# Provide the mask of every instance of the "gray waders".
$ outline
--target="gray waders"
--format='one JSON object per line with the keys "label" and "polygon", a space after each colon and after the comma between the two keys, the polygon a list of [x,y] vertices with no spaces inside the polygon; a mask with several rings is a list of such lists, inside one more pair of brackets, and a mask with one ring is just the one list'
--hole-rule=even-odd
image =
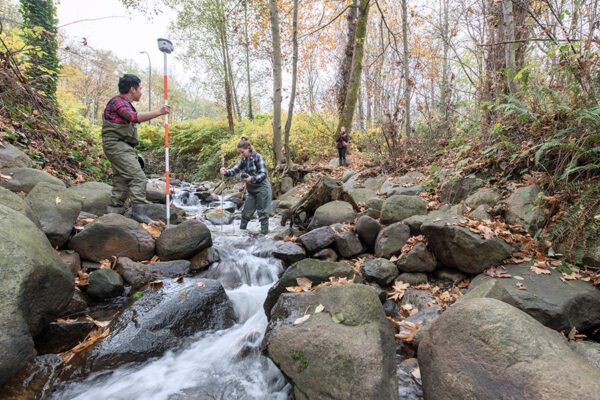
{"label": "gray waders", "polygon": [[272,196],[271,186],[267,178],[263,182],[256,184],[249,183],[246,185],[247,191],[247,196],[242,211],[242,218],[240,226],[240,229],[246,229],[248,223],[252,218],[256,210],[261,226],[261,233],[266,234],[268,233],[269,225],[269,216],[271,208]]}

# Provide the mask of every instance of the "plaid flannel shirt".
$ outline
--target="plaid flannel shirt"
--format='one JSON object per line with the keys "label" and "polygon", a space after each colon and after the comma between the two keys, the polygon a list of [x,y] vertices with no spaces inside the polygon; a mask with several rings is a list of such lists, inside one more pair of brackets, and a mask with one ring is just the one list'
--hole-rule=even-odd
{"label": "plaid flannel shirt", "polygon": [[233,176],[242,171],[246,173],[251,176],[251,183],[255,183],[254,184],[263,182],[267,176],[267,171],[266,162],[263,156],[256,151],[252,151],[249,157],[242,157],[236,164],[233,168],[227,170],[225,176]]}
{"label": "plaid flannel shirt", "polygon": [[118,95],[110,99],[104,111],[104,118],[108,121],[113,123],[120,124],[138,123],[137,111],[129,100],[122,96]]}

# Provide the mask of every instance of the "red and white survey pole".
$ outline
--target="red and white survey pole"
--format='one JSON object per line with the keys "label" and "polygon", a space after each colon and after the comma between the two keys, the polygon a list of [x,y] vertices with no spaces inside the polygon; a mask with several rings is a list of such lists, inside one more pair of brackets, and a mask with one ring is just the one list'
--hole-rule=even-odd
{"label": "red and white survey pole", "polygon": [[[169,226],[170,222],[170,178],[169,155],[169,114],[165,114],[164,122],[165,138],[165,168],[166,190],[166,225]],[[168,80],[167,57],[174,49],[172,42],[167,39],[159,38],[158,43],[159,50],[164,53],[164,105],[168,105]]]}

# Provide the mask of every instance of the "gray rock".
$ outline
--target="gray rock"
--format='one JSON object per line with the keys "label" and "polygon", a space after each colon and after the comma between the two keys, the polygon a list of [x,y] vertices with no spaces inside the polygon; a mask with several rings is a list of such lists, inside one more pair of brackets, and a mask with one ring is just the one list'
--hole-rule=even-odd
{"label": "gray rock", "polygon": [[454,204],[458,203],[465,199],[475,190],[483,185],[483,182],[473,176],[452,178],[442,183],[440,187],[440,197],[443,202]]}
{"label": "gray rock", "polygon": [[347,192],[348,195],[352,200],[355,204],[365,204],[371,199],[376,197],[377,195],[376,191],[370,189],[364,188],[356,188],[354,189],[349,189]]}
{"label": "gray rock", "polygon": [[118,257],[127,257],[135,261],[141,261],[150,259],[154,254],[155,244],[154,240],[150,234],[138,223],[119,214],[106,214],[93,222],[85,226],[83,230],[70,239],[69,243],[69,247],[77,251],[84,260],[99,261],[105,259],[109,259],[113,256]]}
{"label": "gray rock", "polygon": [[423,189],[421,185],[414,185],[416,186],[404,187],[400,187],[393,189],[387,193],[388,195],[389,196],[398,195],[417,196],[423,192]]}
{"label": "gray rock", "polygon": [[77,194],[57,185],[44,182],[40,182],[30,191],[26,198],[28,204],[40,222],[41,228],[48,238],[53,246],[60,247],[68,241],[83,205],[83,199]]}
{"label": "gray rock", "polygon": [[351,204],[343,201],[332,201],[321,206],[316,210],[312,220],[308,228],[310,230],[314,229],[339,223],[351,223],[355,220],[356,214]]}
{"label": "gray rock", "polygon": [[67,266],[74,277],[78,275],[79,271],[81,271],[81,259],[78,253],[71,251],[60,251],[59,256],[61,259]]}
{"label": "gray rock", "polygon": [[25,216],[0,204],[0,268],[2,279],[0,279],[0,355],[0,385],[4,384],[30,362],[35,355],[35,351],[32,336],[38,334],[52,321],[57,317],[72,297],[74,286],[73,277],[43,233]]}
{"label": "gray rock", "polygon": [[90,273],[88,284],[85,288],[85,291],[92,299],[101,301],[119,296],[123,294],[124,284],[122,277],[116,271],[109,269],[100,269]]}
{"label": "gray rock", "polygon": [[568,343],[572,349],[590,363],[594,368],[600,369],[600,343],[593,342],[587,341],[572,341]]}
{"label": "gray rock", "polygon": [[44,171],[30,168],[6,168],[0,170],[0,174],[12,177],[6,181],[0,179],[0,186],[4,187],[14,192],[22,192],[29,193],[38,183],[43,182],[56,185],[64,188],[65,184],[59,179],[51,175]]}
{"label": "gray rock", "polygon": [[409,358],[400,363],[397,370],[398,390],[398,398],[404,400],[423,400],[423,395],[420,383],[420,379],[416,380],[413,371],[418,371],[418,361],[414,358]]}
{"label": "gray rock", "polygon": [[360,217],[357,221],[356,226],[356,231],[361,241],[366,244],[369,249],[374,249],[377,237],[381,229],[381,224],[375,219],[365,215]]}
{"label": "gray rock", "polygon": [[315,259],[334,262],[338,260],[338,255],[335,250],[334,250],[330,248],[325,248],[315,253],[312,257]]}
{"label": "gray rock", "polygon": [[152,279],[171,278],[176,278],[180,276],[186,275],[190,273],[190,262],[187,260],[174,260],[172,261],[162,261],[156,262],[147,266],[146,271],[146,275],[150,276]]}
{"label": "gray rock", "polygon": [[435,278],[444,281],[449,281],[455,283],[461,282],[469,277],[465,273],[455,269],[447,268],[441,267],[443,268],[437,268],[434,272]]}
{"label": "gray rock", "polygon": [[357,172],[352,170],[345,170],[342,175],[342,180],[343,182],[347,182],[351,177],[357,174]]}
{"label": "gray rock", "polygon": [[584,254],[582,260],[584,264],[596,268],[600,268],[600,238],[596,242],[589,245]]}
{"label": "gray rock", "polygon": [[[150,218],[155,221],[161,221],[166,224],[166,204],[148,203],[140,206],[141,211]],[[181,208],[171,204],[169,212],[170,218],[170,224],[176,225],[182,223],[185,219],[186,212]],[[131,209],[124,214],[130,218],[131,216]]]}
{"label": "gray rock", "polygon": [[[422,289],[408,288],[405,292],[403,298],[402,296],[401,305],[411,304],[417,309],[421,311],[429,308],[437,306],[437,303],[430,291]],[[402,280],[399,277],[398,280]]]}
{"label": "gray rock", "polygon": [[410,237],[410,230],[408,226],[400,222],[398,222],[382,229],[378,234],[375,245],[375,256],[382,258],[390,258],[395,255],[399,254],[402,248]]}
{"label": "gray rock", "polygon": [[33,161],[22,151],[8,142],[0,142],[0,169],[17,167],[28,168],[32,167]]}
{"label": "gray rock", "polygon": [[[417,348],[418,348],[421,341],[432,324],[439,316],[442,312],[441,306],[435,306],[425,308],[415,314],[404,319],[407,322],[419,327],[416,333],[413,334],[413,338],[412,345]],[[404,326],[399,326],[399,335],[408,335],[413,332]]]}
{"label": "gray rock", "polygon": [[235,204],[237,208],[239,208],[243,205],[244,201],[242,197],[242,193],[241,192],[237,192],[224,196],[223,201],[228,202]]}
{"label": "gray rock", "polygon": [[371,208],[368,208],[366,214],[368,216],[374,219],[378,220],[381,216],[381,211]]}
{"label": "gray rock", "polygon": [[156,251],[161,260],[165,261],[174,260],[188,259],[192,257],[208,247],[212,246],[212,238],[211,233],[204,223],[194,220],[188,220],[179,225],[170,227],[164,230],[156,242]]}
{"label": "gray rock", "polygon": [[169,279],[163,281],[163,286],[157,290],[147,288],[139,299],[121,313],[109,326],[110,334],[95,346],[77,355],[74,369],[71,373],[76,376],[94,371],[112,369],[123,364],[136,361],[144,361],[151,357],[162,355],[165,351],[181,344],[182,339],[202,331],[224,329],[233,325],[235,316],[233,307],[222,286],[218,281],[205,279],[187,279],[181,284]]}
{"label": "gray rock", "polygon": [[544,217],[540,199],[541,198],[537,198],[543,194],[540,189],[536,184],[516,189],[505,202],[507,209],[505,217],[507,223],[523,225],[530,233],[534,233],[543,221]]}
{"label": "gray rock", "polygon": [[358,275],[349,263],[341,262],[331,262],[306,258],[292,265],[285,271],[281,277],[269,290],[264,305],[266,315],[270,320],[271,314],[271,310],[281,294],[286,292],[286,287],[298,285],[296,279],[303,277],[312,281],[314,285],[329,281],[329,277],[346,278],[351,279]]}
{"label": "gray rock", "polygon": [[365,248],[363,244],[358,237],[354,232],[342,232],[335,235],[335,246],[339,255],[344,258],[351,258],[360,254],[364,252]]}
{"label": "gray rock", "polygon": [[234,214],[228,211],[222,210],[224,211],[218,211],[215,209],[210,209],[205,212],[204,217],[210,222],[214,225],[227,225],[232,223],[234,219]]}
{"label": "gray rock", "polygon": [[397,319],[399,318],[400,311],[400,307],[393,301],[389,300],[386,300],[383,304],[384,313],[388,316]]}
{"label": "gray rock", "polygon": [[67,190],[78,194],[83,200],[83,204],[82,211],[88,212],[97,216],[101,216],[107,213],[107,207],[110,203],[110,199],[112,190],[111,186],[104,183],[96,182],[86,182],[71,187]]}
{"label": "gray rock", "polygon": [[365,261],[362,267],[362,271],[368,281],[374,282],[382,286],[388,286],[398,275],[398,271],[395,265],[387,259],[381,258]]}
{"label": "gray rock", "polygon": [[325,248],[329,246],[334,243],[335,238],[335,234],[332,228],[327,226],[315,229],[302,235],[297,240],[302,244],[309,254],[313,254],[320,250]]}
{"label": "gray rock", "polygon": [[422,224],[426,222],[430,222],[445,219],[443,220],[452,219],[456,222],[463,220],[462,214],[459,216],[455,214],[451,214],[452,211],[449,206],[447,210],[436,210],[432,211],[425,215],[415,215],[405,219],[402,222],[409,226],[411,231],[411,235],[422,235],[421,228]]}
{"label": "gray rock", "polygon": [[280,183],[280,189],[281,193],[285,193],[292,189],[294,187],[294,183],[291,177],[286,176],[284,177],[283,177]]}
{"label": "gray rock", "polygon": [[433,222],[426,222],[421,226],[421,230],[426,237],[430,248],[439,262],[445,266],[453,268],[469,273],[480,273],[489,267],[498,265],[512,254],[512,247],[499,237],[487,239],[463,227],[455,225],[448,225],[448,220]]}
{"label": "gray rock", "polygon": [[426,274],[425,273],[415,272],[404,272],[397,276],[396,281],[401,281],[405,283],[407,283],[411,285],[418,285],[423,284],[428,282],[428,278]]}
{"label": "gray rock", "polygon": [[384,202],[384,199],[381,199],[377,197],[373,197],[368,199],[366,203],[367,207],[380,211],[382,210]]}
{"label": "gray rock", "polygon": [[28,204],[25,200],[15,193],[3,187],[0,187],[0,204],[12,209],[24,215],[33,222],[36,226],[41,227],[40,223],[37,217]]}
{"label": "gray rock", "polygon": [[[378,298],[371,289],[363,285],[345,285],[318,289],[315,293],[285,294],[277,303],[263,343],[269,356],[294,383],[294,394],[297,399],[348,399],[355,398],[384,400],[397,398],[396,368],[394,361],[394,341],[391,329]],[[305,311],[312,312],[319,303],[325,307],[323,312],[310,315],[309,319],[301,324],[292,325],[296,319],[303,316]],[[340,323],[332,321],[332,314],[342,319]]]}
{"label": "gray rock", "polygon": [[429,250],[426,244],[422,243],[418,243],[407,253],[400,256],[396,263],[399,271],[404,272],[430,272],[434,271],[437,264],[435,257]]}
{"label": "gray rock", "polygon": [[387,179],[382,185],[379,191],[389,196],[392,195],[395,190],[401,189],[409,187],[413,187],[420,186],[419,184],[427,177],[421,173],[417,171],[412,171],[400,177],[395,177]]}
{"label": "gray rock", "polygon": [[414,215],[423,215],[427,213],[427,202],[423,199],[417,196],[395,195],[385,200],[381,211],[381,223],[386,225],[401,221]]}
{"label": "gray rock", "polygon": [[209,268],[212,264],[220,261],[221,259],[219,251],[213,246],[203,250],[199,253],[192,257],[190,261],[191,262],[190,269],[193,272],[197,272],[205,270]]}
{"label": "gray rock", "polygon": [[278,245],[275,251],[273,251],[272,256],[283,261],[286,265],[290,265],[305,258],[306,258],[306,251],[300,246],[294,243],[290,242],[285,242]]}
{"label": "gray rock", "polygon": [[471,195],[466,198],[465,202],[466,206],[472,209],[475,209],[482,205],[492,208],[497,204],[500,199],[500,195],[495,189],[487,188],[481,188]]}
{"label": "gray rock", "polygon": [[282,210],[286,210],[291,208],[298,204],[302,198],[301,189],[298,185],[278,198],[278,204],[277,208]]}
{"label": "gray rock", "polygon": [[[540,276],[531,271],[528,264],[505,266],[509,274],[513,276],[521,276],[523,280],[492,278],[486,275],[480,275],[473,280],[465,297],[470,298],[486,297],[503,301],[516,307],[529,314],[543,324],[553,329],[567,333],[574,325],[581,333],[600,327],[600,292],[589,283],[577,280],[563,282],[558,271],[554,271],[549,275]],[[516,282],[523,283],[527,289],[522,291],[516,287]]]}
{"label": "gray rock", "polygon": [[494,399],[498,398],[509,399],[530,399],[543,400],[566,399],[596,400],[600,391],[600,371],[594,368],[571,349],[561,336],[548,329],[523,312],[505,303],[492,299],[470,299],[457,302],[435,320],[420,343],[418,357],[423,384],[424,398],[429,400],[454,399]]}
{"label": "gray rock", "polygon": [[2,388],[3,399],[9,400],[32,399],[46,399],[52,394],[52,390],[59,380],[59,376],[64,366],[63,358],[55,354],[48,354],[46,355],[38,356],[29,363],[26,368],[16,375],[6,384]]}
{"label": "gray rock", "polygon": [[146,184],[146,199],[151,202],[155,203],[166,204],[166,182],[149,182],[149,180]]}
{"label": "gray rock", "polygon": [[63,308],[63,309],[59,315],[60,318],[72,318],[80,316],[84,314],[88,311],[88,302],[87,297],[78,289],[73,292],[73,295],[67,306]]}
{"label": "gray rock", "polygon": [[150,281],[150,277],[146,275],[146,270],[148,266],[142,263],[136,262],[126,257],[118,257],[115,267],[115,271],[119,273],[122,277],[125,282],[132,286],[133,289],[139,289]]}
{"label": "gray rock", "polygon": [[34,338],[38,354],[56,354],[68,351],[84,340],[91,330],[96,327],[95,323],[89,320],[79,320],[70,322],[51,322],[47,328]]}
{"label": "gray rock", "polygon": [[490,210],[488,206],[482,204],[470,213],[470,217],[473,219],[480,220],[491,220],[491,216],[488,211]]}

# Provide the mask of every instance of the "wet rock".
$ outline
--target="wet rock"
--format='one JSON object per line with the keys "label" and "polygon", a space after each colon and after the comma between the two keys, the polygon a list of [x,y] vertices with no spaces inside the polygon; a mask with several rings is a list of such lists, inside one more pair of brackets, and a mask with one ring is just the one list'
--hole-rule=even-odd
{"label": "wet rock", "polygon": [[527,290],[521,290],[516,287],[517,280],[493,278],[483,274],[475,278],[470,285],[466,298],[477,298],[482,297],[500,300],[520,309],[550,328],[568,333],[574,325],[581,333],[600,327],[600,291],[589,283],[577,280],[563,282],[558,271],[554,271],[550,275],[540,276],[531,271],[529,264],[505,266],[510,275],[522,277],[521,283],[525,286]]}
{"label": "wet rock", "polygon": [[321,206],[316,210],[312,220],[308,228],[310,230],[331,225],[338,223],[350,223],[354,222],[356,214],[351,204],[343,201],[332,201]]}
{"label": "wet rock", "polygon": [[61,318],[73,318],[83,314],[88,310],[88,301],[85,295],[84,296],[78,288],[73,293],[73,295],[71,299],[61,312],[59,316]]}
{"label": "wet rock", "polygon": [[442,183],[440,187],[440,197],[442,201],[452,204],[458,203],[467,198],[473,191],[474,191],[484,183],[473,176],[464,177],[452,178]]}
{"label": "wet rock", "polygon": [[426,274],[425,273],[415,272],[404,272],[397,276],[396,281],[401,281],[405,283],[409,283],[411,285],[416,285],[423,284],[428,282],[428,278]]}
{"label": "wet rock", "polygon": [[[380,302],[373,290],[363,285],[345,285],[320,288],[314,293],[284,294],[277,303],[263,343],[269,356],[292,381],[296,398],[316,399],[327,398],[349,399],[353,398],[376,399],[397,399],[396,370],[394,359],[394,339]],[[304,323],[293,325],[294,321],[303,316],[306,311],[310,316]],[[323,313],[314,313],[315,307],[321,303],[324,307]],[[337,320],[333,320],[331,315],[337,315]],[[361,371],[359,380],[356,371]]]}
{"label": "wet rock", "polygon": [[[150,218],[155,221],[161,221],[166,224],[166,204],[147,203],[140,206],[141,211]],[[176,225],[182,223],[185,219],[186,212],[181,208],[170,204],[169,216],[170,214],[170,224]],[[131,208],[125,214],[125,216],[130,218],[131,214]]]}
{"label": "wet rock", "polygon": [[5,400],[46,399],[51,393],[55,385],[58,381],[64,363],[60,356],[53,354],[49,354],[36,357],[30,362],[25,369],[11,379],[11,381],[2,387],[2,398]]}
{"label": "wet rock", "polygon": [[118,214],[106,214],[89,224],[69,241],[69,247],[78,252],[83,259],[97,262],[104,259],[109,259],[113,256],[118,257],[127,257],[135,261],[141,261],[150,259],[154,254],[155,243],[151,235],[138,223],[130,219]]}
{"label": "wet rock", "polygon": [[73,276],[77,276],[81,268],[81,260],[79,254],[75,252],[71,251],[59,251],[59,256],[63,262],[67,265]]}
{"label": "wet rock", "polygon": [[382,258],[390,258],[395,255],[399,254],[402,248],[410,237],[410,230],[408,226],[402,223],[398,222],[382,229],[378,235],[375,244],[375,256]]}
{"label": "wet rock", "polygon": [[386,259],[382,258],[377,258],[365,262],[362,267],[362,271],[368,281],[376,282],[378,284],[382,286],[388,286],[398,275],[397,267],[393,263]]}
{"label": "wet rock", "polygon": [[335,246],[339,255],[344,258],[351,258],[365,251],[365,247],[360,240],[357,235],[353,232],[342,232],[335,235]]}
{"label": "wet rock", "polygon": [[67,322],[51,322],[47,328],[34,338],[38,354],[56,354],[64,352],[71,349],[84,340],[91,330],[97,326],[93,322],[88,320],[78,320]]}
{"label": "wet rock", "polygon": [[55,184],[51,184],[44,182],[39,182],[27,195],[26,200],[31,209],[39,220],[42,230],[46,235],[53,246],[60,247],[68,241],[79,214],[82,208],[83,202],[82,198],[77,194]]}
{"label": "wet rock", "polygon": [[242,193],[239,192],[224,196],[224,201],[233,203],[238,208],[242,207],[244,201],[242,197]]}
{"label": "wet rock", "polygon": [[357,274],[349,263],[341,262],[332,262],[306,258],[296,263],[287,268],[281,277],[269,290],[264,305],[266,315],[270,318],[272,309],[280,295],[286,292],[286,287],[299,285],[295,279],[303,277],[310,280],[315,285],[320,283],[329,281],[330,277],[344,278],[353,279]]}
{"label": "wet rock", "polygon": [[224,210],[209,209],[205,212],[204,217],[210,222],[214,225],[228,225],[232,223],[234,219],[234,214],[228,211]]}
{"label": "wet rock", "polygon": [[205,224],[195,220],[188,220],[179,225],[170,227],[164,230],[156,242],[156,251],[161,260],[165,261],[174,260],[188,259],[192,257],[208,247],[212,246],[212,237],[210,231]]}
{"label": "wet rock", "polygon": [[51,245],[45,235],[25,216],[7,207],[0,205],[0,269],[3,277],[0,281],[0,352],[2,356],[0,360],[0,385],[5,383],[28,364],[36,356],[32,336],[38,334],[52,321],[56,318],[68,303],[72,296],[74,288],[73,278],[70,272]]}
{"label": "wet rock", "polygon": [[397,222],[399,222],[414,215],[422,215],[427,214],[427,202],[419,197],[415,196],[395,195],[385,200],[381,211],[381,223],[387,225]]}
{"label": "wet rock", "polygon": [[334,250],[330,248],[325,248],[315,253],[312,257],[313,258],[320,260],[329,261],[333,261],[333,262],[337,261],[339,257],[335,250]]}
{"label": "wet rock", "polygon": [[381,225],[378,221],[373,218],[369,216],[362,216],[357,220],[356,227],[356,231],[361,241],[367,245],[369,249],[374,249],[376,240],[379,233],[381,229]]}
{"label": "wet rock", "polygon": [[107,213],[107,208],[110,203],[110,199],[112,190],[111,186],[104,183],[96,182],[86,182],[71,187],[67,190],[75,193],[83,199],[82,211],[88,212],[97,216],[101,216]]}
{"label": "wet rock", "polygon": [[115,267],[115,271],[120,274],[124,281],[135,289],[140,288],[150,281],[150,277],[146,273],[148,266],[142,263],[136,262],[126,257],[118,257],[116,263]]}
{"label": "wet rock", "polygon": [[122,295],[124,287],[124,283],[122,277],[116,271],[109,269],[100,269],[90,273],[88,282],[89,282],[85,289],[86,294],[90,296],[92,299],[100,301],[116,297]]}
{"label": "wet rock", "polygon": [[457,269],[467,273],[480,273],[489,267],[498,265],[512,254],[512,247],[499,237],[487,239],[463,227],[455,225],[449,225],[447,220],[433,222],[426,222],[421,226],[421,230],[426,237],[430,248],[439,262],[445,266]]}
{"label": "wet rock", "polygon": [[283,261],[286,265],[290,265],[305,258],[306,258],[306,251],[300,246],[294,243],[290,242],[285,242],[279,245],[278,245],[275,251],[273,251],[272,256]]}
{"label": "wet rock", "polygon": [[400,363],[397,369],[398,389],[398,398],[404,400],[423,400],[423,393],[421,387],[420,373],[417,359],[411,358]]}
{"label": "wet rock", "polygon": [[21,150],[17,147],[7,142],[0,142],[0,169],[9,168],[21,167],[22,168],[30,168],[34,164],[32,160]]}
{"label": "wet rock", "polygon": [[181,276],[189,274],[191,265],[190,261],[184,260],[174,260],[172,261],[166,261],[158,262],[148,265],[146,271],[146,275],[151,277],[151,279],[171,278],[175,278]]}
{"label": "wet rock", "polygon": [[417,243],[409,252],[400,256],[396,263],[399,271],[404,272],[431,272],[435,269],[437,262],[434,255],[430,252],[425,243]]}
{"label": "wet rock", "polygon": [[320,250],[325,248],[329,246],[334,243],[335,238],[335,234],[332,228],[327,226],[315,229],[302,235],[297,240],[302,244],[309,254],[313,254]]}
{"label": "wet rock", "polygon": [[2,205],[12,209],[24,215],[33,222],[36,226],[41,227],[40,223],[37,217],[27,202],[21,197],[15,193],[3,187],[0,187],[0,205]]}
{"label": "wet rock", "polygon": [[563,338],[520,310],[496,299],[462,299],[447,310],[435,320],[420,343],[418,357],[423,384],[424,397],[429,400],[448,399],[494,399],[501,393],[503,398],[523,398],[540,400],[561,399],[579,399],[588,400],[597,399],[600,388],[600,371],[590,365],[569,347]]}
{"label": "wet rock", "polygon": [[536,184],[516,189],[505,202],[507,209],[505,216],[506,222],[510,224],[518,224],[523,226],[533,234],[544,220],[543,209],[540,205],[541,200],[537,198],[543,194]]}
{"label": "wet rock", "polygon": [[59,179],[51,175],[44,171],[30,168],[5,168],[0,170],[0,174],[11,177],[9,180],[0,180],[0,186],[4,187],[14,192],[22,192],[29,193],[38,183],[43,182],[65,188],[65,184]]}
{"label": "wet rock", "polygon": [[212,264],[220,261],[221,259],[219,251],[213,246],[203,250],[190,259],[190,270],[193,272],[197,272],[205,270],[209,268]]}

